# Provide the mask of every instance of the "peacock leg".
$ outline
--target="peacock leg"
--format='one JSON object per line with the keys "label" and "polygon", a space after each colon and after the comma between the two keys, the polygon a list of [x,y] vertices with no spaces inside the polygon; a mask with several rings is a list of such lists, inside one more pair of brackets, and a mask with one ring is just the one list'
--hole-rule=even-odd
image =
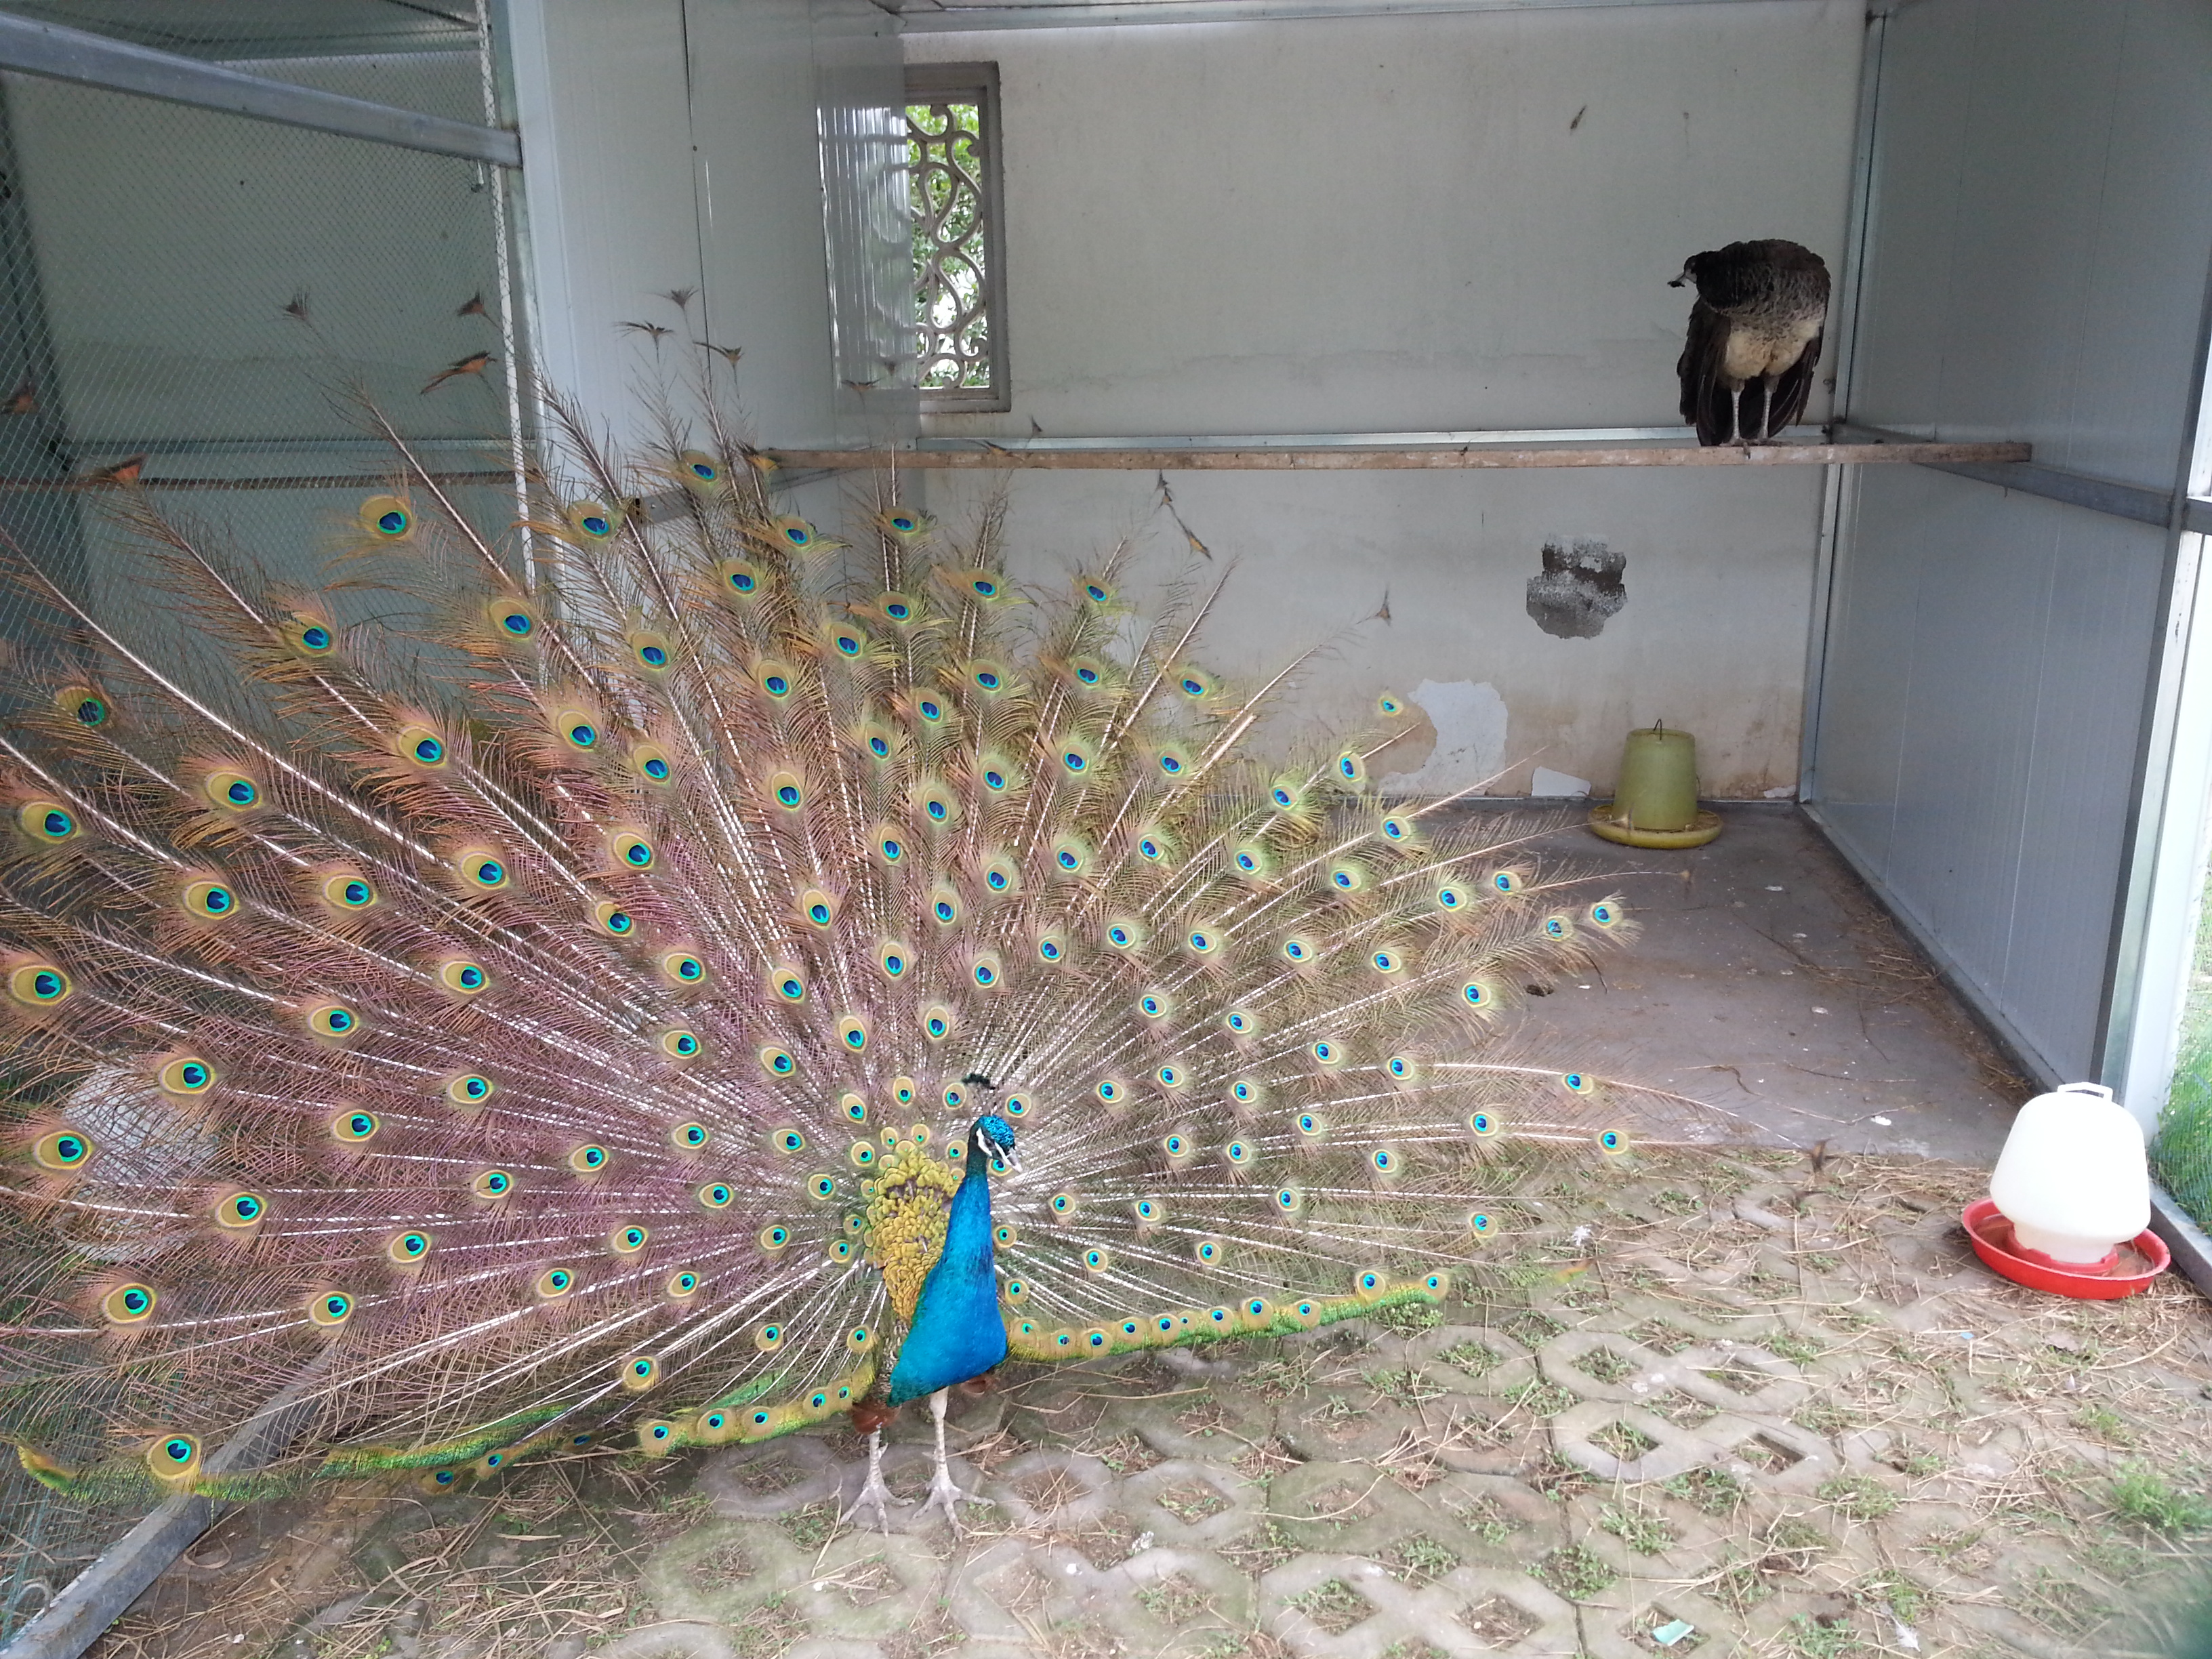
{"label": "peacock leg", "polygon": [[853,1522],[865,1512],[872,1512],[880,1529],[888,1534],[890,1492],[883,1476],[881,1430],[871,1430],[868,1440],[869,1462],[866,1480],[853,1504],[840,1515],[840,1524]]}
{"label": "peacock leg", "polygon": [[947,1390],[941,1389],[931,1395],[931,1406],[935,1428],[935,1468],[930,1491],[919,1513],[925,1516],[933,1510],[941,1509],[957,1536],[963,1531],[955,1507],[960,1501],[978,1501],[974,1496],[958,1488],[951,1477],[945,1437]]}

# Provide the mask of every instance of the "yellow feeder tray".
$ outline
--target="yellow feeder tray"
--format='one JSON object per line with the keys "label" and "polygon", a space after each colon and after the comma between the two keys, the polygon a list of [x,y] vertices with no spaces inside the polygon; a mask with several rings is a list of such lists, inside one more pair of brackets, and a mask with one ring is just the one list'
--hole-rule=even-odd
{"label": "yellow feeder tray", "polygon": [[1714,811],[1698,808],[1695,740],[1692,734],[1659,724],[1631,732],[1626,740],[1613,802],[1592,809],[1589,821],[1592,831],[1608,841],[1644,848],[1684,849],[1705,844],[1721,834],[1723,822]]}
{"label": "yellow feeder tray", "polygon": [[1621,844],[1651,849],[1686,849],[1706,844],[1717,837],[1723,826],[1719,815],[1708,809],[1698,809],[1690,827],[1669,831],[1640,829],[1619,811],[1618,803],[1611,803],[1591,809],[1588,825],[1598,836]]}

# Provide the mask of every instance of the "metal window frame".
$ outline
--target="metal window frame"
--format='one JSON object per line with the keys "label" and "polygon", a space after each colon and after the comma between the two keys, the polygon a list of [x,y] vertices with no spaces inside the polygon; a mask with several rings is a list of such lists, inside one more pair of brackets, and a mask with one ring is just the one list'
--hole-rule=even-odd
{"label": "metal window frame", "polygon": [[989,362],[992,384],[989,388],[921,389],[919,407],[924,415],[1006,412],[1012,407],[1007,325],[1007,288],[1005,256],[1001,103],[999,65],[994,61],[910,64],[905,70],[905,90],[908,102],[941,101],[963,94],[975,94],[979,106],[979,128],[984,150],[981,185],[983,192],[984,313],[989,319]]}
{"label": "metal window frame", "polygon": [[508,167],[521,166],[520,143],[516,133],[388,106],[258,76],[220,64],[58,25],[0,13],[0,69],[349,137]]}

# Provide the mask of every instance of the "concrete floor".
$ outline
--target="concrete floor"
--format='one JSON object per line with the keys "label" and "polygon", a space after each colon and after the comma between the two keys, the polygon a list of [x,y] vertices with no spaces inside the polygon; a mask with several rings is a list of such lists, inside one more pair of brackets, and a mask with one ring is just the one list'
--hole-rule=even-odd
{"label": "concrete floor", "polygon": [[1554,983],[1528,1000],[1517,1024],[1533,1046],[1568,1063],[1583,1042],[1613,1071],[1676,1089],[1737,1115],[1781,1144],[1809,1147],[1826,1139],[1832,1152],[1929,1156],[1986,1166],[1995,1161],[2016,1108],[2032,1092],[1842,860],[1795,806],[1732,804],[1719,808],[1727,827],[1717,842],[1687,852],[1655,852],[1614,846],[1576,826],[1534,843],[1549,876],[1587,872],[1597,892],[1618,891],[1642,927],[1638,940],[1586,978]]}

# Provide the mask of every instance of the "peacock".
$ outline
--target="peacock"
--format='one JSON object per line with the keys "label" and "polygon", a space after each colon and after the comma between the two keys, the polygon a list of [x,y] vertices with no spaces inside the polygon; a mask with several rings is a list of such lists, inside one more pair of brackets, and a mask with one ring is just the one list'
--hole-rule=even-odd
{"label": "peacock", "polygon": [[[1526,981],[1571,971],[1631,933],[1620,901],[1529,862],[1534,823],[1382,798],[1376,757],[1407,729],[1407,703],[1382,694],[1366,737],[1261,727],[1305,656],[1242,682],[1208,665],[1200,639],[1228,579],[1177,574],[1137,605],[1129,541],[1058,582],[1010,575],[1002,502],[957,530],[920,512],[896,473],[854,492],[838,538],[793,512],[777,465],[709,400],[622,453],[549,397],[560,454],[532,476],[528,513],[490,533],[387,420],[392,471],[330,525],[328,586],[277,580],[126,480],[100,494],[144,562],[130,580],[155,601],[129,624],[22,561],[13,576],[60,621],[0,736],[0,1026],[9,1084],[0,1127],[0,1429],[37,1480],[89,1500],[256,1497],[317,1480],[480,1480],[523,1460],[617,1445],[650,1453],[762,1440],[848,1416],[869,1435],[869,1477],[850,1513],[885,1518],[881,1431],[902,1403],[928,1399],[938,1433],[930,1505],[958,1524],[944,1437],[945,1391],[1010,1360],[1044,1364],[1299,1331],[1442,1298],[1531,1170],[1702,1130],[1698,1103],[1516,1051],[1496,1023]],[[304,1401],[312,1419],[281,1456],[244,1469],[216,1455],[268,1401]]]}

